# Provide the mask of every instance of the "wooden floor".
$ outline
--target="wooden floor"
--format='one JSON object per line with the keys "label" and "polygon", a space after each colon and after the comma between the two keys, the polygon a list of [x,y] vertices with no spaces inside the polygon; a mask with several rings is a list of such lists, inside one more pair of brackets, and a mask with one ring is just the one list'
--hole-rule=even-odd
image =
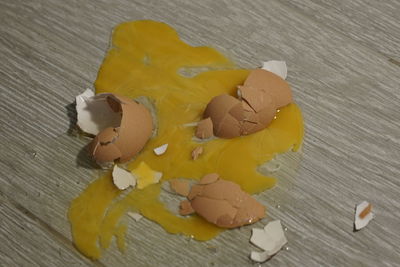
{"label": "wooden floor", "polygon": [[[181,0],[159,1],[101,0],[97,1],[1,0],[0,5],[0,151],[0,266],[9,266],[254,266],[247,256],[253,248],[248,241],[252,226],[225,232],[210,242],[198,242],[165,233],[159,226],[145,219],[138,222],[129,221],[127,253],[122,254],[114,247],[106,251],[101,261],[92,262],[80,255],[72,245],[70,227],[66,215],[70,201],[79,194],[96,175],[91,163],[81,151],[87,141],[69,132],[73,121],[73,103],[75,95],[92,86],[108,45],[112,28],[122,21],[145,19],[163,21],[176,28],[184,40],[193,45],[211,45],[230,55],[242,67],[257,67],[263,59],[285,59],[289,67],[288,80],[293,88],[296,101],[302,108],[305,120],[306,132],[302,154],[288,154],[277,159],[284,165],[276,175],[279,179],[278,185],[258,197],[268,208],[268,217],[255,226],[260,226],[273,219],[280,219],[287,229],[288,247],[262,266],[400,266],[400,0],[357,0],[353,1],[313,0],[191,1]],[[373,204],[376,217],[364,230],[354,233],[352,224],[355,204],[367,199]]]}

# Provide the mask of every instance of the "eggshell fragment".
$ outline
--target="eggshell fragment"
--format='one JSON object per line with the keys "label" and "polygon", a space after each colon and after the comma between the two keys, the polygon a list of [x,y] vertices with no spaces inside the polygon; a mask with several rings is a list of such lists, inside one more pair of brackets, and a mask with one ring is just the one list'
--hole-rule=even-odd
{"label": "eggshell fragment", "polygon": [[209,138],[213,136],[213,126],[212,122],[210,118],[206,118],[198,123],[196,131],[195,136],[201,139],[205,139]]}
{"label": "eggshell fragment", "polygon": [[154,149],[153,148],[154,153],[158,156],[164,154],[166,151],[168,147],[168,144],[164,144],[160,146]]}
{"label": "eggshell fragment", "polygon": [[76,97],[77,124],[82,131],[89,134],[96,135],[103,130],[108,127],[115,127],[119,126],[121,119],[121,114],[113,111],[108,104],[105,98],[97,98],[94,93],[91,89],[87,89],[81,94]]}
{"label": "eggshell fragment", "polygon": [[361,229],[365,227],[373,218],[374,216],[372,212],[371,213],[372,207],[372,205],[366,201],[363,201],[363,202],[357,205],[356,207],[354,223],[354,227],[356,231]]}
{"label": "eggshell fragment", "polygon": [[121,168],[116,165],[114,165],[113,172],[112,171],[113,182],[116,187],[121,190],[124,190],[131,186],[131,187],[135,187],[136,183],[136,176],[135,178],[133,174],[128,171]]}
{"label": "eggshell fragment", "polygon": [[182,215],[189,215],[194,213],[195,212],[191,205],[189,201],[185,200],[180,203],[180,205],[179,214]]}
{"label": "eggshell fragment", "polygon": [[208,174],[201,179],[199,183],[193,186],[187,197],[189,201],[181,202],[181,210],[184,204],[185,206],[185,210],[188,210],[187,205],[190,204],[194,211],[208,221],[220,227],[227,228],[233,228],[248,224],[254,223],[265,216],[265,208],[247,193],[241,190],[240,186],[232,182],[220,179],[218,174]]}
{"label": "eggshell fragment", "polygon": [[262,69],[269,71],[279,76],[283,79],[286,79],[287,75],[287,66],[285,61],[280,61],[272,60],[263,63]]}
{"label": "eggshell fragment", "polygon": [[[272,72],[262,69],[256,69],[251,71],[249,75],[242,86],[238,86],[238,98],[225,94],[214,97],[208,104],[202,117],[211,119],[214,136],[223,138],[232,138],[257,132],[267,127],[275,117],[277,109],[287,105],[293,101],[291,91],[289,86],[284,79]],[[286,64],[281,62],[270,62],[265,66],[286,78]]]}
{"label": "eggshell fragment", "polygon": [[137,222],[144,217],[140,214],[135,212],[128,212],[128,215],[132,218]]}
{"label": "eggshell fragment", "polygon": [[277,75],[271,72],[261,69],[256,69],[251,71],[244,83],[244,86],[249,86],[261,91],[266,94],[271,95],[275,103],[275,107],[276,109],[287,105],[293,101],[291,91],[289,86],[287,82],[283,79]]}
{"label": "eggshell fragment", "polygon": [[186,196],[185,197],[189,194],[190,188],[188,181],[186,181],[179,179],[173,179],[169,181],[171,189],[176,193],[182,196]]}
{"label": "eggshell fragment", "polygon": [[250,258],[254,261],[259,262],[264,262],[279,251],[287,242],[287,240],[284,234],[280,220],[276,220],[268,223],[263,229],[253,228],[252,231],[252,235],[250,239],[251,243],[263,250],[263,252],[254,252],[256,251],[251,252]]}
{"label": "eggshell fragment", "polygon": [[203,147],[197,147],[192,151],[191,155],[193,160],[195,160],[202,154],[204,150],[203,151]]}
{"label": "eggshell fragment", "polygon": [[[153,124],[151,115],[147,108],[133,100],[126,97],[107,93],[94,96],[89,103],[102,103],[104,110],[98,111],[102,114],[107,114],[111,113],[114,118],[119,117],[118,123],[114,120],[114,124],[104,128],[98,127],[100,131],[90,144],[90,153],[95,160],[100,165],[118,160],[122,163],[128,161],[142,149],[150,137],[152,133]],[[100,123],[103,118],[97,118]]]}
{"label": "eggshell fragment", "polygon": [[216,182],[219,178],[220,177],[219,174],[215,173],[210,173],[212,174],[208,174],[202,177],[203,178],[199,181],[199,185],[200,184],[204,185]]}

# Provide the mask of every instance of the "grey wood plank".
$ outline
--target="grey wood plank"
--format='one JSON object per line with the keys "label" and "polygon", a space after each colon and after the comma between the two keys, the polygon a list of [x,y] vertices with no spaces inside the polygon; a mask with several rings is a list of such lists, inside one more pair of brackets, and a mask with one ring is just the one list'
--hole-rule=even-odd
{"label": "grey wood plank", "polygon": [[284,0],[280,1],[298,10],[317,21],[369,47],[386,55],[395,64],[400,64],[400,2],[396,0],[375,1],[371,0],[339,1],[327,0]]}
{"label": "grey wood plank", "polygon": [[[0,92],[3,100],[0,105],[1,134],[0,177],[1,192],[42,220],[67,239],[71,239],[66,213],[70,200],[79,194],[97,174],[82,149],[88,140],[65,134],[69,131],[71,108],[67,108],[76,94],[92,84],[107,47],[112,28],[120,22],[147,18],[166,22],[176,28],[184,40],[194,45],[212,45],[229,54],[242,67],[252,67],[267,59],[285,59],[289,66],[289,81],[293,86],[296,100],[302,108],[306,124],[306,136],[302,153],[282,157],[284,167],[276,174],[279,179],[278,186],[257,197],[267,205],[269,217],[255,226],[259,227],[272,219],[280,219],[288,229],[289,248],[273,258],[268,265],[296,266],[300,265],[313,266],[327,265],[344,266],[396,266],[400,262],[399,243],[393,233],[400,232],[398,208],[400,143],[398,132],[400,124],[399,111],[399,67],[391,63],[380,53],[325,25],[278,2],[252,1],[195,1],[145,2],[120,0],[111,2],[106,1],[34,1],[1,1],[0,6],[0,61]],[[123,256],[114,248],[107,251],[100,263],[113,266],[132,266],[177,265],[239,266],[252,265],[247,256],[252,248],[248,241],[251,227],[228,231],[208,243],[191,241],[184,237],[168,235],[158,226],[146,220],[136,223],[129,222],[128,250]],[[367,229],[357,233],[352,232],[353,205],[366,198],[374,204],[377,216]]]}
{"label": "grey wood plank", "polygon": [[36,220],[32,214],[23,208],[15,206],[6,199],[0,199],[0,240],[1,244],[0,249],[0,265],[9,267],[16,266],[20,267],[29,266],[81,266],[92,265],[91,262],[72,249],[72,245],[70,242],[66,243],[63,235],[57,239],[53,233],[48,228],[47,224]]}

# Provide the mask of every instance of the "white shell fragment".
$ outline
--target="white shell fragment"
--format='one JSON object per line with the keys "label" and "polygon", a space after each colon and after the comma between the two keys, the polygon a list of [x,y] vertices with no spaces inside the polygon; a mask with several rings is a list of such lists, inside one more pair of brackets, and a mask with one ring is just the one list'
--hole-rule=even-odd
{"label": "white shell fragment", "polygon": [[258,252],[252,251],[250,257],[254,261],[259,262],[263,262],[267,260],[272,256],[278,252],[287,242],[280,220],[276,220],[267,224],[263,229],[253,228],[251,237],[250,242],[264,251],[262,252]]}
{"label": "white shell fragment", "polygon": [[77,124],[82,131],[89,134],[96,135],[104,129],[108,127],[116,127],[120,125],[121,119],[121,114],[112,111],[106,99],[107,98],[102,96],[107,94],[102,94],[95,96],[94,92],[90,89],[86,89],[83,93],[76,97]]}
{"label": "white shell fragment", "polygon": [[372,207],[370,203],[366,201],[363,201],[363,202],[357,205],[356,206],[355,217],[354,224],[355,230],[359,230],[363,228],[372,220],[374,216],[372,212],[371,211]]}
{"label": "white shell fragment", "polygon": [[269,71],[279,76],[283,79],[285,80],[287,76],[287,69],[286,62],[284,61],[280,61],[272,60],[270,61],[264,62],[263,65],[262,69]]}
{"label": "white shell fragment", "polygon": [[113,172],[112,171],[113,182],[116,187],[121,190],[124,190],[131,186],[134,187],[135,187],[136,183],[136,179],[134,175],[130,172],[117,166],[118,165],[114,165]]}
{"label": "white shell fragment", "polygon": [[154,153],[158,156],[164,154],[166,151],[168,147],[168,143],[163,145],[162,145],[154,149],[153,148]]}
{"label": "white shell fragment", "polygon": [[139,213],[133,212],[128,212],[128,216],[129,216],[135,220],[137,222],[144,217]]}

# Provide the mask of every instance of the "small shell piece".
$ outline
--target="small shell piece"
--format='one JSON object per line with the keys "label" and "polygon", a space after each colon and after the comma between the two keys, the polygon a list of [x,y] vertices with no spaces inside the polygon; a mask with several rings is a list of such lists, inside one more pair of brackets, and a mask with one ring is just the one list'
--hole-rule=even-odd
{"label": "small shell piece", "polygon": [[356,206],[354,223],[354,227],[356,231],[361,229],[365,227],[373,218],[374,216],[372,212],[372,205],[366,201],[363,201],[363,202],[357,205]]}
{"label": "small shell piece", "polygon": [[132,218],[137,222],[144,217],[139,213],[133,212],[128,212],[128,215]]}
{"label": "small shell piece", "polygon": [[192,151],[191,156],[193,160],[195,160],[202,154],[204,150],[203,147],[199,146],[201,147],[197,147]]}
{"label": "small shell piece", "polygon": [[197,124],[197,128],[196,131],[195,136],[201,139],[207,139],[213,136],[213,124],[211,120],[211,118],[208,118],[204,119]]}
{"label": "small shell piece", "polygon": [[122,168],[118,167],[118,165],[114,165],[113,172],[112,171],[113,182],[116,187],[121,190],[124,190],[131,186],[131,187],[135,187],[136,183],[136,177],[130,172]]}
{"label": "small shell piece", "polygon": [[189,193],[190,189],[189,182],[181,179],[173,179],[169,181],[170,185],[170,187],[173,191],[179,195],[186,197]]}
{"label": "small shell piece", "polygon": [[272,256],[278,252],[287,242],[287,240],[284,234],[280,220],[276,220],[268,223],[263,229],[253,228],[252,231],[252,235],[250,241],[253,244],[263,250],[263,252],[252,251],[250,257],[254,261],[259,262],[263,262],[267,260]]}
{"label": "small shell piece", "polygon": [[285,80],[287,76],[287,66],[285,61],[282,61],[272,60],[263,63],[262,69],[269,71],[279,76],[283,79]]}
{"label": "small shell piece", "polygon": [[156,155],[159,156],[165,153],[168,147],[168,144],[164,144],[154,149],[153,150]]}

